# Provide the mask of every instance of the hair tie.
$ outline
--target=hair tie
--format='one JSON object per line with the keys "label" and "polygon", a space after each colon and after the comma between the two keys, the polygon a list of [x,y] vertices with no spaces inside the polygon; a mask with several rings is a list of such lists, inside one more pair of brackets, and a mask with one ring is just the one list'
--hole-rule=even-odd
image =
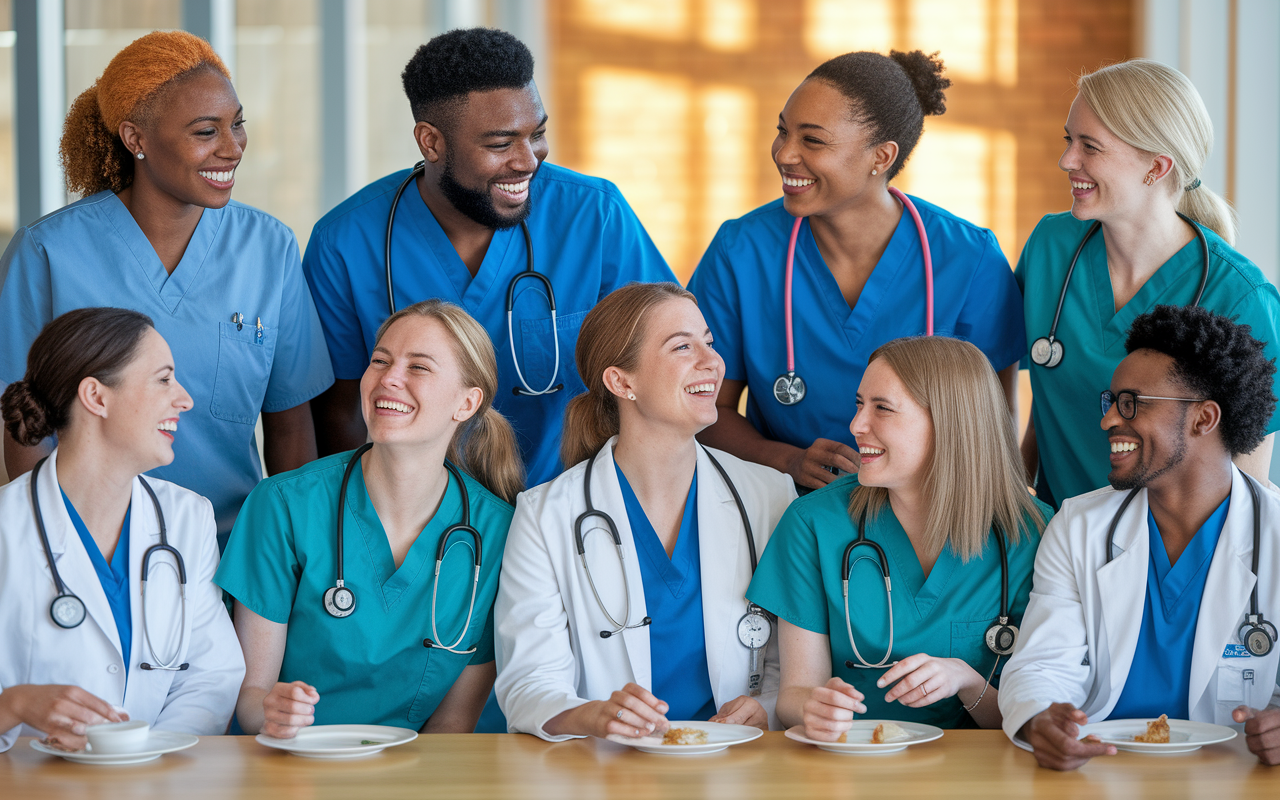
{"label": "hair tie", "polygon": [[1189,184],[1184,188],[1184,191],[1191,191],[1200,187],[1201,185],[1201,181],[1198,177]]}

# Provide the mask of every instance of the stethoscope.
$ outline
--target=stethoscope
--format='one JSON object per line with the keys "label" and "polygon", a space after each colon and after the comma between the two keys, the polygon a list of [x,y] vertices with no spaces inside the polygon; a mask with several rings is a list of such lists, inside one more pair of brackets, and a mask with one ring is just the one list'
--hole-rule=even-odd
{"label": "stethoscope", "polygon": [[[513,394],[520,396],[539,396],[553,393],[563,388],[563,383],[556,384],[560,359],[556,308],[554,293],[550,279],[535,270],[533,249],[530,232],[526,222],[521,220],[520,225],[524,240],[527,260],[526,268],[512,277],[508,284],[505,309],[507,326],[513,361],[521,386],[513,387]],[[542,284],[549,304],[553,342],[554,362],[553,373],[546,387],[537,391],[531,387],[523,374],[514,344],[513,323],[513,312],[515,293],[519,283],[522,279],[533,279]],[[384,249],[384,261],[389,314],[394,315],[397,310],[394,298],[391,250],[393,226],[396,211],[402,195],[411,182],[424,173],[425,162],[419,161],[400,185],[393,198],[388,216]]]}
{"label": "stethoscope", "polygon": [[[1257,579],[1250,597],[1250,610],[1238,631],[1239,638],[1251,655],[1257,657],[1265,657],[1270,653],[1277,638],[1277,628],[1259,612]],[[1259,574],[1259,555],[1261,539],[1260,510],[1260,496],[1252,478],[1242,472],[1251,494],[1253,517],[1253,539],[1252,570],[1256,578]],[[1110,522],[1107,538],[1106,563],[1111,563],[1113,556],[1114,536],[1120,520],[1128,506],[1142,488],[1138,487],[1130,491],[1123,501]]]}
{"label": "stethoscope", "polygon": [[[445,460],[444,465],[459,487],[462,510],[461,521],[447,528],[440,537],[436,555],[432,591],[431,628],[432,638],[423,640],[424,647],[442,649],[454,654],[471,654],[477,652],[475,646],[465,650],[458,649],[468,633],[477,595],[482,559],[482,538],[476,529],[470,525],[469,494],[461,474],[453,464]],[[455,541],[472,549],[474,566],[473,582],[465,626],[457,639],[450,645],[441,643],[437,628],[436,606],[440,573],[448,550],[453,546],[448,541],[454,533],[464,533],[471,537],[471,542]],[[337,543],[336,558],[337,583],[325,591],[323,598],[325,610],[334,618],[344,618],[354,613],[356,602],[354,591],[345,585],[343,566],[343,532],[347,489],[353,469],[363,455],[372,447],[374,443],[366,443],[355,451],[348,462],[340,486],[338,500],[336,534]]]}
{"label": "stethoscope", "polygon": [[[636,624],[631,624],[631,596],[622,541],[614,520],[606,511],[594,507],[591,497],[591,476],[599,450],[587,463],[584,478],[584,494],[586,510],[576,518],[574,525],[575,542],[578,555],[595,600],[612,629],[598,631],[601,639],[607,639],[626,630],[644,627],[652,623],[651,617],[646,616]],[[595,516],[603,523],[615,546],[623,581],[625,604],[622,620],[617,620],[612,616],[600,595],[587,562],[586,553],[584,523]],[[760,695],[762,686],[762,674],[759,662],[759,654],[767,644],[772,632],[772,624],[764,610],[747,600],[747,610],[738,623],[739,641],[751,651],[749,687],[751,696]],[[704,446],[703,450],[729,489],[739,512],[746,536],[752,575],[757,567],[757,553],[749,517],[736,486],[718,461]]]}
{"label": "stethoscope", "polygon": [[[883,548],[877,543],[867,538],[865,532],[866,510],[859,515],[857,537],[847,546],[843,554],[841,580],[847,634],[857,662],[846,660],[845,665],[849,668],[879,669],[891,666],[898,662],[890,662],[894,638],[894,620],[891,596],[891,582],[887,559]],[[849,606],[849,579],[851,571],[857,562],[865,559],[877,564],[883,576],[889,623],[889,643],[884,656],[877,663],[870,663],[862,657],[857,647],[852,630]],[[997,666],[1001,657],[1009,655],[1013,652],[1019,629],[1012,624],[1008,596],[1008,559],[1004,536],[997,527],[994,532],[1001,563],[1001,582],[1000,609],[997,619],[985,632],[984,640],[988,649],[996,655]],[[861,546],[869,547],[876,556],[862,555],[850,562],[855,550]],[[994,674],[995,664],[988,679],[988,685]]]}
{"label": "stethoscope", "polygon": [[[796,373],[792,309],[792,291],[795,254],[799,232],[804,218],[796,218],[792,227],[787,251],[784,287],[784,309],[787,357],[787,372],[776,379],[773,388],[773,394],[779,403],[788,406],[797,404],[805,398],[807,391],[806,382]],[[926,335],[934,335],[934,305],[933,272],[930,246],[921,216],[911,200],[895,187],[888,187],[889,193],[901,202],[914,221],[921,244],[925,273]]]}
{"label": "stethoscope", "polygon": [[[140,586],[141,617],[144,636],[154,664],[143,662],[138,665],[143,670],[183,671],[189,669],[189,663],[177,663],[185,645],[186,625],[182,623],[177,649],[172,660],[162,662],[158,657],[150,638],[147,620],[145,593],[151,558],[157,552],[170,552],[175,559],[180,588],[180,608],[182,619],[186,619],[186,574],[183,558],[176,548],[168,544],[165,518],[157,497],[147,481],[139,474],[138,479],[153,503],[159,526],[159,543],[146,548],[142,560]],[[37,481],[41,469],[48,457],[44,457],[34,466],[30,480],[30,491],[36,525],[56,588],[57,595],[50,605],[50,615],[55,624],[65,629],[77,628],[86,618],[86,608],[82,600],[67,589],[58,572],[45,526],[38,496]]]}
{"label": "stethoscope", "polygon": [[[1064,280],[1054,316],[1048,336],[1039,338],[1033,342],[1030,353],[1033,363],[1047,368],[1056,367],[1064,358],[1064,348],[1061,340],[1056,337],[1058,327],[1070,281],[1079,258],[1086,245],[1101,226],[1101,221],[1095,221],[1090,227],[1075,251]],[[1203,256],[1200,281],[1192,306],[1198,306],[1206,286],[1209,273],[1210,258],[1207,240],[1202,230],[1189,218],[1180,212],[1176,212],[1194,231],[1200,242]]]}

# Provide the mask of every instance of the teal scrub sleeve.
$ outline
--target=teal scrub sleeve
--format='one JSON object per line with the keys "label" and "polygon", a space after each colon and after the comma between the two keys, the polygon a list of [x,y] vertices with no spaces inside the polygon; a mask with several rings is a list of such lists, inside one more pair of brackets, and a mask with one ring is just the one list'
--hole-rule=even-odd
{"label": "teal scrub sleeve", "polygon": [[[323,227],[326,221],[322,219],[313,229],[302,264],[302,270],[311,293],[319,320],[323,321],[322,329],[335,378],[339,380],[359,380],[368,366],[368,354],[372,349],[372,343],[366,343],[354,301],[354,290],[340,253],[330,240],[340,222]],[[376,265],[366,265],[371,270]]]}
{"label": "teal scrub sleeve", "polygon": [[284,278],[280,305],[279,328],[277,332],[271,372],[264,399],[262,410],[269,413],[287,410],[311,399],[333,384],[333,375],[328,351],[312,297],[302,273],[296,239],[290,233],[283,265]]}
{"label": "teal scrub sleeve", "polygon": [[494,661],[496,657],[495,653],[494,634],[495,620],[493,607],[491,603],[482,635],[476,644],[476,652],[468,663],[472,665],[488,664]]}
{"label": "teal scrub sleeve", "polygon": [[677,282],[675,276],[638,218],[616,186],[606,180],[607,198],[602,229],[599,239],[602,244],[601,282],[598,299],[602,299],[617,288],[632,282]]}
{"label": "teal scrub sleeve", "polygon": [[238,515],[213,581],[247,608],[262,617],[282,625],[289,622],[298,588],[301,569],[295,546],[292,514],[276,481],[269,479],[259,483],[249,494]]}
{"label": "teal scrub sleeve", "polygon": [[[1280,365],[1280,331],[1280,294],[1274,285],[1267,283],[1256,287],[1241,298],[1237,303],[1226,315],[1240,324],[1250,325],[1252,337],[1264,343],[1264,356],[1275,363]],[[1280,406],[1273,415],[1266,430],[1269,435],[1280,429]],[[1280,399],[1280,369],[1273,375],[1273,393]]]}
{"label": "teal scrub sleeve", "polygon": [[772,534],[747,591],[747,599],[792,624],[815,633],[829,635],[826,592],[820,566],[817,535],[811,522],[798,511],[794,501],[784,514]]}
{"label": "teal scrub sleeve", "polygon": [[965,302],[956,321],[956,336],[974,344],[987,356],[994,370],[999,371],[1020,360],[1026,348],[1026,334],[1021,290],[993,233],[984,230],[984,248],[975,270]]}
{"label": "teal scrub sleeve", "polygon": [[725,362],[724,380],[744,381],[748,379],[743,349],[742,312],[738,302],[740,296],[734,271],[727,255],[728,222],[720,227],[691,277],[687,289],[694,294],[714,339],[715,349]]}
{"label": "teal scrub sleeve", "polygon": [[51,281],[47,255],[30,231],[24,227],[16,232],[0,260],[0,318],[4,319],[0,338],[0,386],[15,382],[24,378],[27,357],[30,346],[43,327],[52,317]]}

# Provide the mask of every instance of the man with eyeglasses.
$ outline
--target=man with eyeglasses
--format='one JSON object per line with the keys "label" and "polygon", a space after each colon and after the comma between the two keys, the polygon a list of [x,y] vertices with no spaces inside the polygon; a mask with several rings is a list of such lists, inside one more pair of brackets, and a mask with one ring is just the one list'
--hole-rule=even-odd
{"label": "man with eyeglasses", "polygon": [[[1277,402],[1271,387],[1276,368],[1248,327],[1200,308],[1164,305],[1136,318],[1126,340],[1126,355],[1101,395],[1102,427],[1110,440],[1111,486],[1065,501],[1045,532],[1037,556],[1033,587],[1017,648],[1002,676],[999,702],[1005,730],[1015,743],[1032,749],[1041,766],[1072,770],[1147,731],[1145,723],[1167,714],[1174,743],[1189,741],[1186,720],[1242,727],[1249,748],[1267,765],[1280,763],[1280,697],[1277,681],[1280,650],[1269,614],[1280,620],[1280,496],[1234,466],[1231,459],[1260,445]],[[1131,719],[1094,734],[1086,724]]]}

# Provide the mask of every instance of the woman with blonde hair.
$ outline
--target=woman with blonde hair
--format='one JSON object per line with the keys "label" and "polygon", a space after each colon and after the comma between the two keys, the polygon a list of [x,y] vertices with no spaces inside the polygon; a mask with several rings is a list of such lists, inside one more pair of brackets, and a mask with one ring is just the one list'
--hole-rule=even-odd
{"label": "woman with blonde hair", "polygon": [[[1124,340],[1132,321],[1158,304],[1196,305],[1249,324],[1255,337],[1267,343],[1267,358],[1280,357],[1280,294],[1255,265],[1233,248],[1237,226],[1232,208],[1202,181],[1202,170],[1213,146],[1214,132],[1205,105],[1191,81],[1175,69],[1150,60],[1133,59],[1082,76],[1066,122],[1066,147],[1058,163],[1068,179],[1073,200],[1070,212],[1044,216],[1022,250],[1016,274],[1023,293],[1034,403],[1022,449],[1028,475],[1035,478],[1038,496],[1052,505],[1107,485],[1109,446],[1096,421],[1097,393],[1125,355]],[[1241,468],[1264,480],[1269,470],[1274,432],[1280,428],[1280,417],[1271,418],[1264,442],[1253,452],[1236,458]]]}
{"label": "woman with blonde hair", "polygon": [[495,351],[484,329],[460,307],[433,299],[396,312],[381,326],[361,387],[362,408],[371,441],[352,452],[330,456],[260,483],[246,501],[215,581],[235,599],[234,618],[248,668],[236,709],[244,731],[287,739],[312,723],[367,723],[443,732],[472,732],[494,680],[492,606],[514,500],[524,478],[512,427],[491,405],[498,387]]}
{"label": "woman with blonde hair", "polygon": [[[316,457],[308,400],[333,383],[329,358],[292,232],[272,216],[230,200],[247,141],[243,112],[226,68],[206,41],[185,32],[149,33],[118,52],[97,81],[75,100],[67,116],[60,150],[69,190],[84,198],[18,230],[0,260],[0,386],[22,379],[29,347],[47,321],[72,309],[103,305],[146,313],[172,348],[194,400],[172,462],[151,473],[210,498],[223,544],[243,500],[263,474],[254,442],[256,420],[262,416],[267,471],[272,474],[301,466]],[[6,436],[3,446],[8,475],[22,474],[53,447],[52,439],[22,444]]]}
{"label": "woman with blonde hair", "polygon": [[832,742],[850,729],[853,716],[928,723],[944,728],[1000,726],[995,684],[1002,658],[1012,652],[1017,626],[1029,597],[1036,547],[1050,511],[1027,493],[1018,461],[1016,440],[997,377],[984,355],[972,344],[941,337],[895,339],[874,351],[856,396],[857,412],[850,426],[860,445],[860,470],[794,502],[779,524],[746,596],[779,618],[782,671],[777,716],[787,726],[803,725],[808,738]]}
{"label": "woman with blonde hair", "polygon": [[673,283],[629,284],[607,295],[584,319],[576,349],[577,370],[588,388],[567,407],[562,446],[563,462],[574,465],[558,478],[521,494],[511,528],[496,608],[498,623],[498,699],[512,732],[527,732],[551,741],[584,736],[659,734],[677,720],[699,720],[769,727],[777,688],[777,658],[769,620],[743,596],[776,521],[796,493],[789,478],[778,472],[699,445],[694,435],[715,421],[724,366],[693,295]]}

